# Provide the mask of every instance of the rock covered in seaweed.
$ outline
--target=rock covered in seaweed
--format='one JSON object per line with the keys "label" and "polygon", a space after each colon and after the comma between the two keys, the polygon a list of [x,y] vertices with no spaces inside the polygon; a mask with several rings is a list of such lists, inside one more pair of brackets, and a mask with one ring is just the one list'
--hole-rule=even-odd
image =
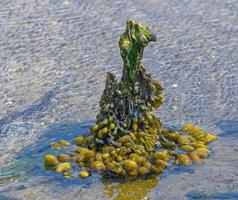
{"label": "rock covered in seaweed", "polygon": [[[149,174],[161,174],[170,165],[182,164],[188,166],[193,162],[197,164],[203,164],[202,159],[208,156],[209,152],[207,144],[218,137],[205,132],[198,127],[191,124],[184,124],[180,131],[168,130],[163,128],[159,117],[153,114],[153,110],[159,108],[163,103],[163,99],[162,94],[163,88],[160,83],[153,78],[145,69],[141,64],[144,49],[150,41],[155,41],[156,37],[151,33],[148,27],[132,20],[128,20],[125,32],[121,36],[119,41],[120,51],[124,63],[122,79],[118,81],[113,74],[107,72],[106,83],[100,102],[100,111],[97,117],[96,123],[92,126],[89,134],[87,135],[74,138],[75,145],[71,149],[69,155],[64,154],[60,154],[56,157],[52,155],[46,155],[45,160],[45,164],[58,173],[67,172],[67,177],[71,177],[68,172],[73,168],[70,163],[76,163],[78,167],[84,169],[79,174],[80,178],[85,178],[89,176],[91,171],[96,171],[115,176],[133,177],[142,176]],[[62,139],[59,143],[52,143],[51,146],[57,150],[68,148],[72,144]]]}

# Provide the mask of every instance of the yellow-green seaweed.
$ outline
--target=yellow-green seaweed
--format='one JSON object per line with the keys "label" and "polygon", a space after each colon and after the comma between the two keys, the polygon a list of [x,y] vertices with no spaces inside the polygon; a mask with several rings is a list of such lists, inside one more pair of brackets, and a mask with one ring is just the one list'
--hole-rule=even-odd
{"label": "yellow-green seaweed", "polygon": [[87,171],[81,171],[79,174],[80,177],[82,178],[86,178],[91,174]]}
{"label": "yellow-green seaweed", "polygon": [[[158,175],[162,173],[171,165],[181,164],[187,166],[193,163],[202,164],[204,159],[209,155],[208,144],[218,137],[204,131],[199,127],[189,123],[184,124],[180,130],[173,130],[165,129],[162,124],[159,117],[154,114],[153,110],[159,108],[163,103],[163,86],[151,76],[141,64],[144,48],[151,42],[156,40],[156,38],[147,26],[132,20],[128,20],[125,32],[121,36],[119,42],[121,56],[124,63],[122,77],[119,82],[112,73],[107,73],[106,78],[106,84],[100,102],[100,109],[99,113],[96,117],[96,123],[91,127],[90,132],[86,135],[81,135],[73,139],[75,146],[63,139],[58,143],[52,143],[51,147],[57,150],[66,149],[63,147],[71,145],[69,152],[66,154],[58,154],[57,158],[52,155],[45,155],[45,161],[46,167],[51,169],[58,173],[62,173],[66,177],[70,177],[69,169],[71,171],[74,162],[78,167],[84,169],[78,174],[82,178],[87,178],[94,170],[106,175],[109,174],[113,177],[121,176],[130,178],[143,177],[154,174]],[[150,182],[153,185],[155,181]]]}

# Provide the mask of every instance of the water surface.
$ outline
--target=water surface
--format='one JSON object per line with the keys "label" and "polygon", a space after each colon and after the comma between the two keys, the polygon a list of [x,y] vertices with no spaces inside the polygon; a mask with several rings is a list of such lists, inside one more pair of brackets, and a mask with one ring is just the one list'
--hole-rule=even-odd
{"label": "water surface", "polygon": [[[10,0],[6,1],[0,0],[0,155],[0,200],[18,200],[22,199],[57,200],[117,199],[126,194],[128,199],[138,198],[175,200],[212,199],[238,199],[238,111],[238,0],[199,0],[195,1],[179,0],[142,0],[128,1],[76,0],[31,0]],[[122,70],[122,61],[119,57],[118,37],[124,30],[126,20],[131,18],[146,23],[157,36],[158,41],[149,45],[145,51],[143,64],[164,86],[165,104],[157,113],[167,126],[179,126],[185,122],[198,124],[208,131],[220,136],[220,139],[211,144],[212,153],[203,166],[193,166],[189,168],[170,169],[160,179],[140,180],[131,184],[138,191],[129,191],[125,194],[126,183],[106,180],[96,173],[87,180],[73,179],[65,179],[61,176],[45,171],[41,161],[44,154],[51,151],[48,145],[51,141],[57,141],[63,138],[71,140],[75,136],[86,133],[99,110],[98,103],[104,87],[105,71],[114,72],[119,78]]]}

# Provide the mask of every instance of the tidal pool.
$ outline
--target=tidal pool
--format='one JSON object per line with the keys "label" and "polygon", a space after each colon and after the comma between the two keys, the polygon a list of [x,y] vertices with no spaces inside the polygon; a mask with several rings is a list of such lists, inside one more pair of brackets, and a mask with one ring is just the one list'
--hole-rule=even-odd
{"label": "tidal pool", "polygon": [[[0,107],[0,200],[43,199],[55,200],[120,199],[164,199],[168,200],[219,199],[238,199],[238,109],[238,4],[236,0],[206,1],[153,0],[149,1],[104,1],[100,0],[90,1],[76,0],[54,1],[46,0],[40,1],[10,0],[0,2]],[[43,164],[43,155],[50,152],[49,145],[51,141],[58,141],[63,138],[72,141],[73,137],[87,132],[99,110],[99,99],[104,88],[105,72],[110,71],[120,76],[122,67],[118,44],[119,35],[124,31],[125,23],[129,17],[147,24],[155,32],[158,41],[149,45],[145,51],[143,64],[164,86],[165,103],[157,113],[168,127],[175,124],[179,127],[186,122],[197,124],[206,130],[217,135],[221,138],[210,144],[212,153],[203,166],[180,167],[176,169],[170,168],[162,176],[145,180],[141,179],[129,182],[108,179],[96,174],[87,179],[65,179],[60,175],[45,171]]]}

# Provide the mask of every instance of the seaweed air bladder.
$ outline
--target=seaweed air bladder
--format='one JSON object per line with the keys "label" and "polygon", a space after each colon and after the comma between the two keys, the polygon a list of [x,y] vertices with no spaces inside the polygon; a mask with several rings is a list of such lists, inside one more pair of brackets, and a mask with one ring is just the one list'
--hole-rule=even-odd
{"label": "seaweed air bladder", "polygon": [[[115,76],[111,73],[107,73],[105,87],[100,102],[100,111],[97,115],[96,122],[91,128],[88,134],[74,138],[73,143],[63,140],[51,144],[51,148],[55,148],[55,155],[46,154],[44,160],[46,168],[58,173],[62,174],[66,177],[74,177],[74,170],[79,171],[77,177],[86,178],[95,172],[110,175],[110,177],[129,177],[133,178],[146,176],[151,174],[156,175],[162,174],[170,165],[183,165],[188,166],[193,163],[202,164],[204,159],[209,156],[209,151],[208,144],[217,138],[216,136],[206,132],[197,126],[187,123],[182,126],[180,130],[172,130],[163,128],[160,118],[153,113],[153,110],[158,109],[163,103],[163,88],[160,83],[151,76],[141,64],[144,48],[151,42],[156,41],[155,35],[153,35],[148,27],[136,21],[129,20],[126,25],[126,30],[120,37],[119,44],[121,56],[124,62],[122,76],[121,80],[117,80]],[[61,152],[57,154],[57,150]]]}

